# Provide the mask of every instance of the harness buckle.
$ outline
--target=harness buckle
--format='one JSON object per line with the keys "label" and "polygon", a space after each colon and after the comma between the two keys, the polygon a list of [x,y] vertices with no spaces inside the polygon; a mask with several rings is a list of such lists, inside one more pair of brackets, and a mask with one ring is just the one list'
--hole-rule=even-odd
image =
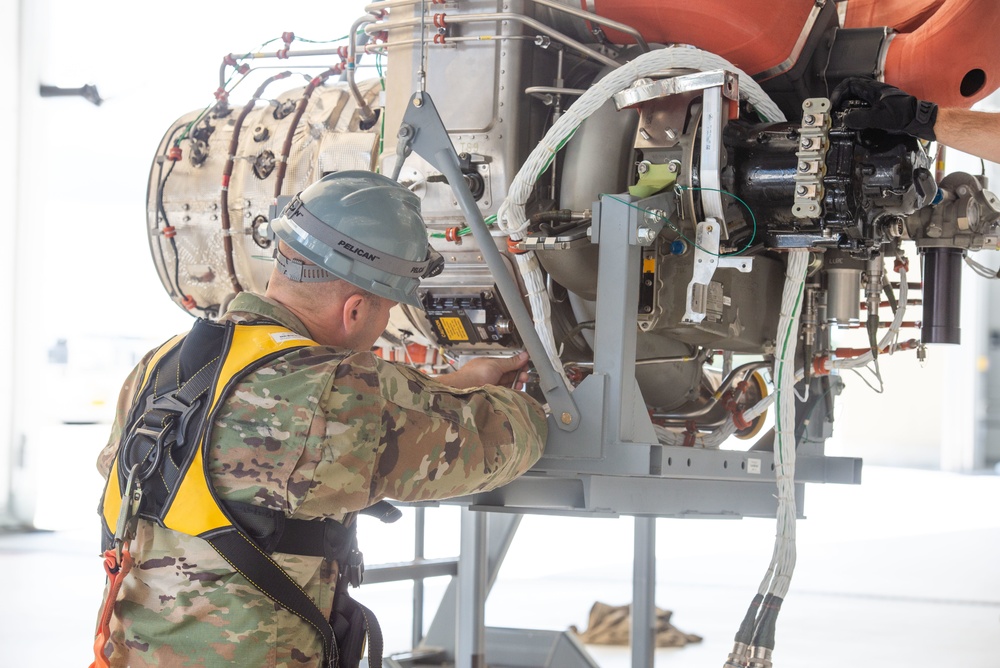
{"label": "harness buckle", "polygon": [[122,499],[121,508],[116,526],[114,537],[114,547],[117,563],[121,563],[123,546],[134,538],[136,530],[142,498],[142,488],[138,473],[139,465],[135,464],[130,470]]}
{"label": "harness buckle", "polygon": [[352,547],[343,566],[343,574],[348,580],[349,585],[356,588],[362,584],[365,570],[364,566],[363,555],[356,547]]}

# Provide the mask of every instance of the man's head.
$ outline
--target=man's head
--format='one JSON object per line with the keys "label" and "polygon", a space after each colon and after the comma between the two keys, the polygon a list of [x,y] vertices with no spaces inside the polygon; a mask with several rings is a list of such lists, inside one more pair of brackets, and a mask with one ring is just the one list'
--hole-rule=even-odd
{"label": "man's head", "polygon": [[[441,258],[429,246],[417,196],[396,182],[384,176],[366,171],[348,171],[330,174],[307,188],[294,199],[271,225],[274,234],[296,253],[336,277],[347,281],[373,294],[421,308],[415,292],[420,279],[440,272]],[[282,263],[284,269],[299,271],[295,266]]]}
{"label": "man's head", "polygon": [[309,329],[312,336],[322,343],[357,349],[369,348],[385,328],[391,307],[399,302],[422,308],[415,294],[420,278],[440,272],[440,256],[430,248],[417,197],[395,181],[371,172],[351,171],[328,175],[302,192],[271,225],[277,239],[276,265],[266,293],[294,311]]}
{"label": "man's head", "polygon": [[[276,264],[269,281],[266,295],[282,304],[296,315],[307,328],[311,337],[321,344],[360,350],[369,350],[387,326],[390,311],[398,302],[374,294],[347,281],[328,274],[326,280],[298,281],[288,277]],[[289,264],[300,266],[306,272],[318,270],[318,268],[279,240],[278,251]]]}

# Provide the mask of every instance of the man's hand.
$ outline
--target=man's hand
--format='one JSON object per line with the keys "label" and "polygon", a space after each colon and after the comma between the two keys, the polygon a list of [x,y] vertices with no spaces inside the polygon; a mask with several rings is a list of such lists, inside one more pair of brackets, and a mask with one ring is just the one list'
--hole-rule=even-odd
{"label": "man's hand", "polygon": [[527,374],[524,370],[528,362],[528,355],[525,351],[513,357],[483,357],[472,359],[456,372],[435,377],[439,381],[450,386],[461,389],[465,389],[487,385],[500,385],[511,387],[515,382],[522,383],[527,382],[528,378]]}
{"label": "man's hand", "polygon": [[830,97],[832,107],[836,109],[847,99],[859,99],[869,104],[870,108],[856,108],[849,110],[844,120],[848,127],[856,129],[876,128],[895,133],[903,133],[913,135],[926,140],[936,140],[935,125],[939,108],[936,104],[918,99],[893,86],[870,79],[858,78],[850,78],[845,80],[835,88]]}

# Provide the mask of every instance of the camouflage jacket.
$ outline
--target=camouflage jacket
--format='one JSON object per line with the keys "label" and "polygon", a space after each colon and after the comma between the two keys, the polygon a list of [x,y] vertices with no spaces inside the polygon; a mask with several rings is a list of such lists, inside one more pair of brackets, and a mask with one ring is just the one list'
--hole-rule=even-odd
{"label": "camouflage jacket", "polygon": [[[453,389],[408,367],[385,362],[371,353],[320,346],[290,352],[246,376],[225,400],[216,418],[206,460],[213,484],[222,499],[263,505],[297,519],[342,518],[383,498],[407,501],[442,499],[497,487],[521,475],[540,457],[547,433],[543,412],[536,402],[513,390],[492,386],[467,390]],[[131,549],[136,564],[124,581],[112,618],[111,666],[320,666],[323,652],[317,634],[299,619],[264,597],[202,540],[141,520]],[[335,569],[318,557],[277,554],[272,555],[328,615],[335,587]],[[242,321],[269,319],[307,336],[303,323],[277,303],[246,292],[235,299],[224,319]],[[137,383],[141,381],[148,355],[128,378],[122,390],[112,434],[98,461],[99,470],[107,478]]]}

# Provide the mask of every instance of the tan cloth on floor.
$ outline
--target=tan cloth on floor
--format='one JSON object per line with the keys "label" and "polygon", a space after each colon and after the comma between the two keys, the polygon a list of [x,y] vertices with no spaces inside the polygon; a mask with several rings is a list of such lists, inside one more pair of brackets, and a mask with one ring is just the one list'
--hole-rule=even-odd
{"label": "tan cloth on floor", "polygon": [[[630,637],[630,605],[613,606],[600,602],[595,602],[590,611],[587,631],[580,632],[574,625],[569,628],[584,644],[611,645],[628,645]],[[682,647],[689,643],[702,642],[701,636],[682,632],[670,623],[671,611],[656,608],[655,639],[655,647]]]}

